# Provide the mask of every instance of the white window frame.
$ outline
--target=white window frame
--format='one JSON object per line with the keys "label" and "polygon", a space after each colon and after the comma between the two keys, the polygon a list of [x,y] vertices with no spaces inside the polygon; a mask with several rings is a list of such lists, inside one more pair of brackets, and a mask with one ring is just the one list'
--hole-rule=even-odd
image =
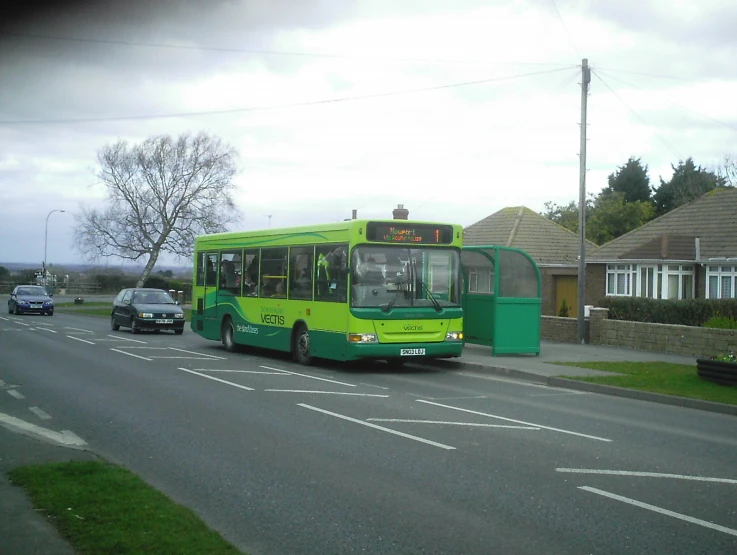
{"label": "white window frame", "polygon": [[[667,292],[669,277],[674,275],[678,275],[678,296],[670,298],[673,300],[693,299],[695,296],[695,290],[694,265],[686,264],[662,264],[662,270],[661,293],[661,298],[668,299]],[[683,296],[683,286],[684,276],[691,276],[691,285],[690,296],[686,297]]]}
{"label": "white window frame", "polygon": [[[606,271],[606,282],[605,286],[606,296],[633,296],[634,286],[637,279],[637,269],[636,265],[628,264],[607,264]],[[621,291],[617,288],[619,276],[624,276],[624,290]],[[610,294],[610,280],[614,280],[614,292]]]}
{"label": "white window frame", "polygon": [[[722,265],[710,264],[706,266],[706,277],[705,298],[714,298],[718,299],[729,298],[736,298],[737,296],[735,289],[737,285],[737,266],[733,265]],[[730,289],[729,296],[724,296],[722,289],[724,279],[729,280],[730,284]],[[717,296],[713,297],[710,295],[711,289],[710,284],[711,278],[716,278],[716,284]]]}

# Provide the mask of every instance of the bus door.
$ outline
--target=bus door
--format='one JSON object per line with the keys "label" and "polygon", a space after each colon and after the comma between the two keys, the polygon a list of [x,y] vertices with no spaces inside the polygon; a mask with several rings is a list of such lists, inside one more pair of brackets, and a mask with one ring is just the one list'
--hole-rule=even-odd
{"label": "bus door", "polygon": [[204,279],[203,310],[205,321],[210,320],[217,319],[217,295],[218,273],[218,253],[206,253],[204,261]]}

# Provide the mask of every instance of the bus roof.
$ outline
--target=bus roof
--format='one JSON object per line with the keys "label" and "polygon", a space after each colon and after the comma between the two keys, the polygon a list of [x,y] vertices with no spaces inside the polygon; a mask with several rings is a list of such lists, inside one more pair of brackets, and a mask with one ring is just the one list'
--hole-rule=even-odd
{"label": "bus roof", "polygon": [[[220,243],[245,239],[269,238],[274,239],[280,237],[307,234],[319,234],[335,232],[352,235],[353,230],[365,229],[370,222],[399,227],[408,227],[420,225],[427,226],[449,226],[453,228],[454,243],[462,238],[462,225],[456,224],[418,220],[376,219],[351,219],[338,222],[312,225],[242,231],[234,231],[203,235],[195,237],[195,244],[206,243]],[[331,239],[324,239],[330,242]]]}

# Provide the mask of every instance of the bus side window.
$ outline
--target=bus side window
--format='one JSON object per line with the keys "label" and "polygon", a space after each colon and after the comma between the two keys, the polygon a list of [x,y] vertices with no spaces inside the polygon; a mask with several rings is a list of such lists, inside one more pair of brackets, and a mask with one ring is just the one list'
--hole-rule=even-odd
{"label": "bus side window", "polygon": [[205,286],[205,273],[206,261],[207,257],[206,253],[203,252],[198,254],[197,260],[196,283],[197,286]]}
{"label": "bus side window", "polygon": [[273,297],[286,298],[287,258],[288,249],[284,247],[277,248],[261,249],[261,266],[260,271],[261,297]]}
{"label": "bus side window", "polygon": [[207,259],[205,267],[205,285],[209,287],[211,286],[213,287],[217,285],[217,263],[218,255],[215,253],[210,253],[206,255]]}
{"label": "bus side window", "polygon": [[243,261],[243,266],[242,279],[243,283],[242,294],[244,296],[258,296],[259,268],[259,264],[258,249],[253,249],[251,250],[246,250]]}
{"label": "bus side window", "polygon": [[312,274],[314,247],[294,247],[290,249],[289,284],[289,299],[312,300]]}
{"label": "bus side window", "polygon": [[316,300],[339,302],[345,302],[347,298],[347,259],[348,245],[324,245],[316,248],[315,261],[315,268]]}

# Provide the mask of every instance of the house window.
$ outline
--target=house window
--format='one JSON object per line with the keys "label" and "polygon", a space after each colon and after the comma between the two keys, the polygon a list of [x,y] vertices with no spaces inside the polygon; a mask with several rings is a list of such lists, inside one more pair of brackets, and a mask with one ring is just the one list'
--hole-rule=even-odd
{"label": "house window", "polygon": [[707,266],[707,283],[708,285],[706,293],[707,298],[721,299],[732,298],[736,298],[735,290],[737,283],[737,266]]}
{"label": "house window", "polygon": [[634,265],[608,264],[606,278],[606,290],[608,296],[632,296],[633,292],[633,283],[636,278],[636,271]]}
{"label": "house window", "polygon": [[690,299],[694,297],[694,267],[691,265],[663,265],[663,272],[664,276],[663,283],[663,293],[662,298],[669,299]]}

